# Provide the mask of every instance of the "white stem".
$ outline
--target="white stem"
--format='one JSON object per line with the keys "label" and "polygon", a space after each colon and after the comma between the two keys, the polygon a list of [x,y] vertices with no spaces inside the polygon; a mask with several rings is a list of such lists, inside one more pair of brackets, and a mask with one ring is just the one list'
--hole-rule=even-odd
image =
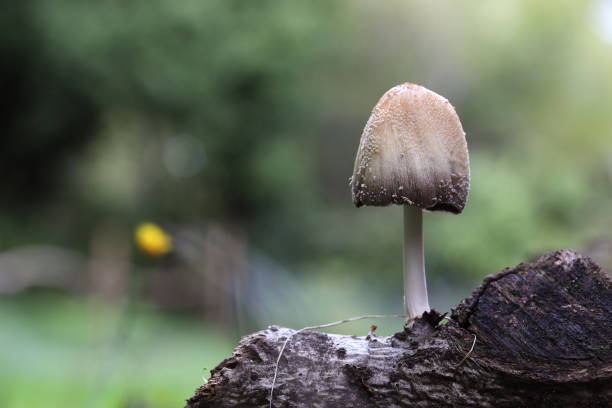
{"label": "white stem", "polygon": [[422,223],[422,210],[415,206],[404,205],[404,234],[403,257],[404,279],[404,306],[406,315],[410,318],[421,316],[426,311],[430,310],[427,293],[424,262]]}

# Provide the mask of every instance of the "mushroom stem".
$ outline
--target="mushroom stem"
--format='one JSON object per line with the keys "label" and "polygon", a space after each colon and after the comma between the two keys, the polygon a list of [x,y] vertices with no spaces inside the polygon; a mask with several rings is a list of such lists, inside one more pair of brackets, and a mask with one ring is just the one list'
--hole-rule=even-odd
{"label": "mushroom stem", "polygon": [[404,286],[404,306],[406,315],[410,318],[421,316],[426,311],[430,310],[428,299],[425,274],[424,259],[422,224],[422,210],[417,207],[408,205],[404,205],[404,233],[403,252]]}

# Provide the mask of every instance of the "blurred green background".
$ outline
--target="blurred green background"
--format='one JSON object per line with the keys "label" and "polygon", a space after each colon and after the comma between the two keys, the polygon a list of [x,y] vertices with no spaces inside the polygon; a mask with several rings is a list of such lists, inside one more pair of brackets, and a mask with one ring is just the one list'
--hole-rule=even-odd
{"label": "blurred green background", "polygon": [[[465,211],[460,216],[438,213],[424,215],[426,262],[431,306],[445,312],[472,291],[484,276],[555,249],[570,248],[586,253],[612,271],[612,1],[529,1],[463,2],[441,1],[233,1],[33,1],[5,2],[0,18],[0,80],[2,84],[0,172],[5,180],[0,191],[0,407],[180,407],[214,366],[230,354],[240,336],[276,323],[297,328],[363,314],[402,312],[401,207],[354,209],[348,184],[361,131],[379,97],[392,86],[409,80],[446,96],[456,108],[468,137],[473,185]],[[145,220],[160,224],[172,238],[173,251],[162,257],[148,257],[133,242],[134,228]],[[384,335],[401,329],[402,321],[364,321],[331,329],[335,332],[365,335],[371,323]]]}

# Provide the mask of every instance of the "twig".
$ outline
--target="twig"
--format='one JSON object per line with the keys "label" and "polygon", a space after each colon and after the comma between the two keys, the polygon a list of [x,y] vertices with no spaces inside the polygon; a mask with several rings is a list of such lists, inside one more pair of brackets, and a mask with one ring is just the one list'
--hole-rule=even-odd
{"label": "twig", "polygon": [[463,358],[456,366],[456,368],[460,367],[469,357],[472,353],[474,349],[476,341],[476,335],[474,335],[474,339],[471,347],[467,354],[463,357]]}
{"label": "twig", "polygon": [[[303,331],[307,330],[311,330],[325,328],[334,326],[354,321],[371,318],[392,318],[407,317],[403,314],[393,314],[391,315],[368,315],[353,317],[342,320],[320,325],[305,327],[298,330],[288,336],[284,342],[281,348],[277,359],[275,364],[273,380],[270,391],[270,402],[269,407],[272,408],[273,398],[273,393],[277,377],[279,363],[286,346],[290,339],[295,335]],[[411,318],[406,321],[407,322],[413,321],[416,318]]]}

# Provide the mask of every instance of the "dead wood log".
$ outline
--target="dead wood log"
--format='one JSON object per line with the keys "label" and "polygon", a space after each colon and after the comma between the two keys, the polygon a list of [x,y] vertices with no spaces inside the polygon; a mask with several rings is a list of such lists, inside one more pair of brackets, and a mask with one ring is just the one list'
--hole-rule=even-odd
{"label": "dead wood log", "polygon": [[[582,407],[612,407],[612,282],[591,259],[570,251],[558,251],[544,256],[534,263],[521,264],[485,278],[481,285],[455,308],[446,324],[440,324],[441,316],[435,312],[427,314],[412,326],[390,337],[355,337],[306,331],[295,334],[287,345],[280,362],[273,400],[273,407]],[[187,402],[187,408],[224,407],[267,407],[276,358],[283,342],[294,330],[274,327],[244,337],[232,355],[213,369],[211,378]]]}

